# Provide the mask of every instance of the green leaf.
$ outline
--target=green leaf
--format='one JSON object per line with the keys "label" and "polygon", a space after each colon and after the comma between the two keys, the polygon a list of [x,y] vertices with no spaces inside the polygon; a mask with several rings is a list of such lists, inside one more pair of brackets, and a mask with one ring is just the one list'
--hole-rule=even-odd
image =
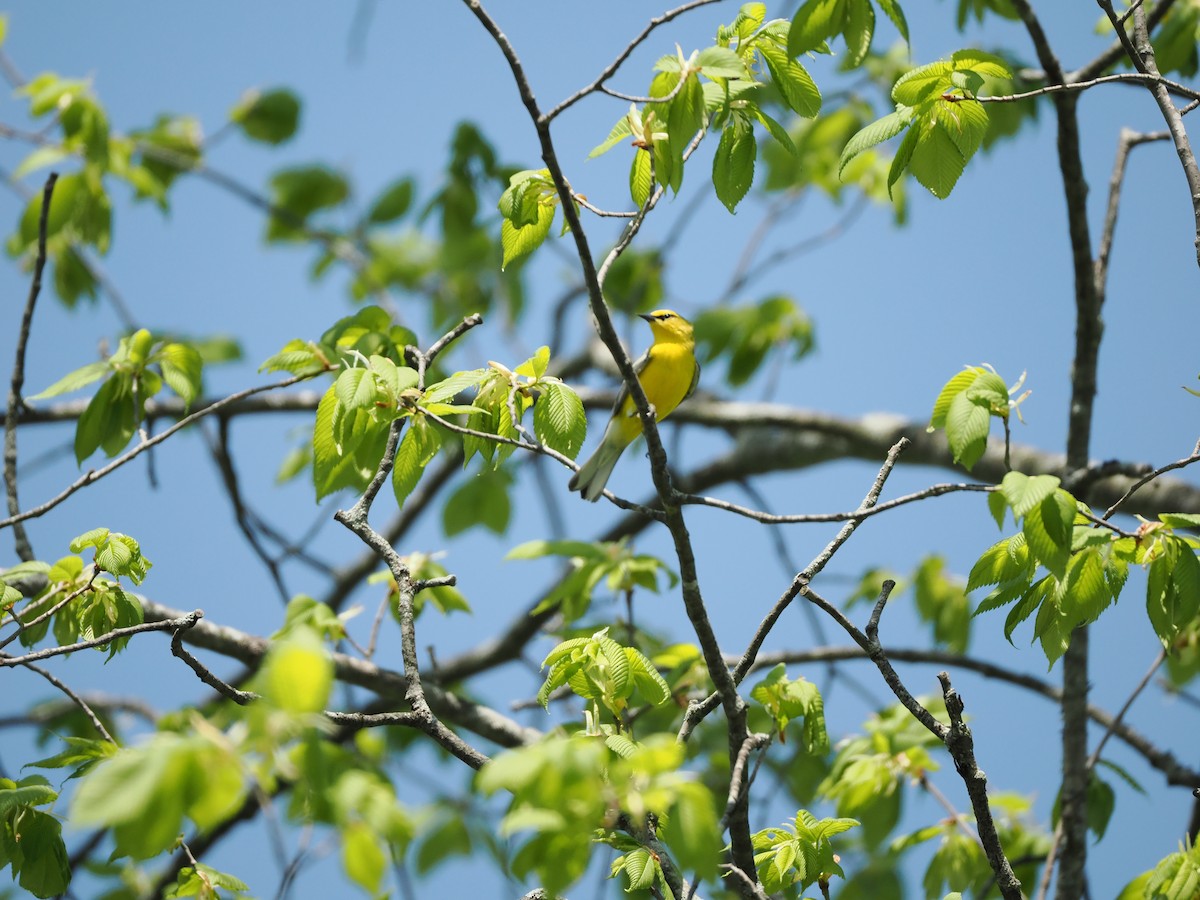
{"label": "green leaf", "polygon": [[910,165],[912,157],[921,135],[922,128],[918,122],[909,129],[894,156],[889,170],[887,182],[890,197],[892,197],[892,188]]}
{"label": "green leaf", "polygon": [[1008,472],[1002,482],[1003,494],[1016,517],[1022,517],[1038,506],[1047,498],[1053,495],[1060,483],[1060,479],[1050,475],[1027,476],[1018,472]]}
{"label": "green leaf", "polygon": [[1065,579],[1067,566],[1071,550],[1071,534],[1075,507],[1070,495],[1060,489],[1044,499],[1026,514],[1022,526],[1022,533],[1034,557],[1061,581]]}
{"label": "green leaf", "polygon": [[[895,111],[871,123],[860,130],[848,141],[841,154],[838,171],[840,177],[847,164],[853,159],[868,149],[899,134],[911,125],[915,112],[911,107],[901,107]],[[969,384],[972,379],[967,378],[969,369],[954,376]],[[938,407],[935,403],[935,419],[938,414]]]}
{"label": "green leaf", "polygon": [[39,810],[27,809],[13,819],[14,840],[18,843],[23,860],[18,878],[20,886],[34,896],[40,898],[48,898],[63,894],[71,882],[71,868],[66,848],[61,835],[61,825],[55,817]]}
{"label": "green leaf", "polygon": [[990,414],[986,408],[973,402],[965,391],[955,396],[951,402],[947,413],[945,429],[948,441],[956,462],[961,463],[968,471],[981,458],[986,449],[987,437],[990,427]]}
{"label": "green leaf", "polygon": [[257,677],[265,701],[277,708],[293,714],[316,713],[326,708],[333,683],[333,665],[328,652],[313,629],[297,627],[272,645]]}
{"label": "green leaf", "polygon": [[414,190],[414,184],[411,178],[406,177],[393,182],[378,195],[372,204],[367,214],[366,221],[370,224],[380,224],[394,221],[402,217],[408,210],[412,201]]}
{"label": "green leaf", "polygon": [[104,447],[111,457],[126,445],[136,429],[131,391],[131,377],[126,373],[116,373],[101,386],[84,411],[77,424],[74,446],[77,463],[81,463],[100,447]]}
{"label": "green leaf", "polygon": [[184,402],[185,408],[190,406],[200,394],[202,386],[202,371],[203,363],[200,355],[193,347],[180,343],[167,343],[155,355],[156,360],[160,363],[164,380]]}
{"label": "green leaf", "polygon": [[41,775],[27,777],[17,784],[11,781],[2,782],[15,786],[0,788],[0,816],[5,816],[21,806],[30,807],[53,803],[58,798],[58,792],[53,789]]}
{"label": "green leaf", "polygon": [[378,839],[368,826],[361,822],[354,822],[342,828],[342,860],[344,869],[351,880],[373,895],[378,893],[386,867],[387,859]]}
{"label": "green leaf", "polygon": [[938,122],[923,128],[909,164],[909,169],[915,178],[935,196],[942,200],[948,196],[964,170],[966,161],[952,138]]}
{"label": "green leaf", "polygon": [[754,166],[757,150],[753,129],[739,116],[735,116],[723,130],[713,162],[713,183],[719,200],[733,213],[750,188],[754,177]]}
{"label": "green leaf", "polygon": [[701,69],[702,74],[709,78],[742,79],[747,78],[748,74],[746,64],[740,55],[725,47],[709,46],[700,50],[697,56],[696,63]]}
{"label": "green leaf", "polygon": [[902,37],[906,44],[910,43],[909,31],[906,19],[898,0],[876,0],[882,11],[886,14]]}
{"label": "green leaf", "polygon": [[502,270],[511,263],[529,254],[543,243],[550,230],[555,214],[555,205],[552,203],[538,204],[536,213],[537,217],[534,223],[518,227],[508,218],[503,219],[501,225],[501,241],[503,252]]}
{"label": "green leaf", "polygon": [[[810,118],[815,116],[820,112],[822,99],[819,89],[805,68],[769,42],[761,42],[755,45],[764,59],[772,79],[789,107],[799,115]],[[814,2],[827,4],[828,0],[809,0],[809,5]],[[834,0],[835,4],[844,4],[845,0]]]}
{"label": "green leaf", "polygon": [[420,479],[427,464],[433,459],[441,445],[441,434],[422,416],[416,416],[410,420],[397,450],[392,475],[392,486],[399,507],[403,508],[405,501]]}
{"label": "green leaf", "polygon": [[653,185],[653,174],[651,153],[644,149],[639,148],[635,153],[632,159],[629,179],[631,200],[639,209],[645,206],[650,196]]}
{"label": "green leaf", "polygon": [[312,213],[341,205],[350,195],[350,187],[344,176],[323,165],[310,165],[287,168],[276,172],[270,180],[272,205],[286,211],[287,215],[272,215],[268,224],[267,241],[302,239],[303,231],[297,224],[305,224]]}
{"label": "green leaf", "polygon": [[870,0],[847,0],[846,4],[847,8],[844,35],[847,47],[845,66],[856,69],[863,61],[870,49],[875,28],[875,14]]}
{"label": "green leaf", "polygon": [[218,871],[200,862],[196,867],[188,866],[181,868],[174,883],[167,888],[163,896],[167,899],[197,896],[207,899],[213,896],[213,888],[222,888],[240,894],[248,892],[249,888],[243,881],[228,873]]}
{"label": "green leaf", "polygon": [[767,129],[772,138],[792,156],[799,156],[799,151],[788,132],[781,124],[761,110],[756,107],[752,110],[756,117]]}
{"label": "green leaf", "polygon": [[787,53],[790,58],[817,49],[828,38],[841,31],[846,14],[846,0],[806,0],[795,13],[788,34]]}
{"label": "green leaf", "polygon": [[549,381],[541,384],[538,398],[534,405],[533,417],[534,433],[540,442],[572,459],[576,458],[586,438],[587,422],[583,404],[573,389],[560,382]]}
{"label": "green leaf", "polygon": [[378,394],[377,387],[370,371],[364,368],[350,368],[341,372],[334,384],[335,393],[339,406],[345,410],[366,409],[373,408]]}
{"label": "green leaf", "polygon": [[41,392],[27,399],[34,400],[44,399],[75,391],[103,377],[111,371],[111,365],[106,361],[98,361],[86,365],[68,374]]}
{"label": "green leaf", "polygon": [[494,470],[486,468],[467,480],[450,496],[443,507],[442,521],[444,534],[449,538],[476,526],[482,526],[497,534],[502,534],[507,530],[512,512],[509,491],[513,478],[504,470]]}
{"label": "green leaf", "polygon": [[611,149],[625,139],[632,137],[632,129],[628,114],[621,117],[613,127],[605,141],[591,150],[588,156],[588,160],[597,157]]}
{"label": "green leaf", "polygon": [[300,101],[294,93],[285,89],[274,89],[265,92],[254,90],[248,91],[231,111],[229,119],[239,125],[248,138],[273,145],[278,145],[290,139],[297,130],[300,112]]}
{"label": "green leaf", "polygon": [[953,70],[952,64],[944,59],[909,70],[898,79],[893,87],[891,96],[893,101],[906,106],[915,107],[930,99],[939,95],[950,86],[950,74]]}

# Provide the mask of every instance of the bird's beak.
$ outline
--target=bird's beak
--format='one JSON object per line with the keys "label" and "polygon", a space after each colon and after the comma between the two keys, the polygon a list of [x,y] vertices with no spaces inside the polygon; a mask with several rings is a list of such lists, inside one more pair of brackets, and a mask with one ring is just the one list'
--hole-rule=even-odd
{"label": "bird's beak", "polygon": [[655,321],[654,317],[649,314],[638,314],[638,316],[648,322],[652,322]]}

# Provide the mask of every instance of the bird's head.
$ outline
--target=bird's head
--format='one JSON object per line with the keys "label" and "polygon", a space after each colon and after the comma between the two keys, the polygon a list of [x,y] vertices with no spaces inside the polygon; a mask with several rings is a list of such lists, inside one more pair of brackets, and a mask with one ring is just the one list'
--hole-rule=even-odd
{"label": "bird's head", "polygon": [[649,323],[656,341],[693,342],[693,327],[691,323],[673,310],[661,309],[639,316]]}

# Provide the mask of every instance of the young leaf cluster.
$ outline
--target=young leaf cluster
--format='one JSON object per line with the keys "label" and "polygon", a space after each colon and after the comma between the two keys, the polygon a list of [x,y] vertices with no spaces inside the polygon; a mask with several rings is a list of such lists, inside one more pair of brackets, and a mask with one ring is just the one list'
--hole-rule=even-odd
{"label": "young leaf cluster", "polygon": [[889,189],[907,170],[939,200],[948,197],[968,162],[979,148],[988,129],[988,112],[975,97],[987,79],[1010,80],[1012,76],[1006,64],[997,57],[977,50],[959,50],[950,58],[912,69],[896,82],[892,91],[895,111],[869,124],[850,139],[842,153],[842,168],[862,152],[903,132],[907,132],[894,157],[888,177]]}
{"label": "young leaf cluster", "polygon": [[782,827],[764,829],[752,835],[758,876],[765,890],[771,894],[786,891],[788,896],[794,897],[796,889],[803,889],[819,883],[824,891],[833,875],[844,878],[845,874],[838,862],[830,839],[859,825],[853,818],[825,818],[819,820],[806,810],[800,809],[792,823],[785,823]]}
{"label": "young leaf cluster", "polygon": [[1178,851],[1164,858],[1151,870],[1142,874],[1127,885],[1118,896],[1117,900],[1182,900],[1196,896],[1200,889],[1200,844],[1186,843],[1181,845]]}
{"label": "young leaf cluster", "polygon": [[769,80],[789,109],[803,117],[815,117],[821,109],[821,92],[807,71],[788,50],[788,22],[782,19],[767,21],[764,3],[744,4],[734,22],[719,27],[715,45],[684,56],[683,51],[659,58],[649,91],[652,102],[632,107],[589,156],[599,156],[628,138],[635,150],[629,177],[631,198],[638,207],[645,206],[656,183],[678,193],[682,183],[687,149],[709,128],[721,132],[713,163],[712,180],[717,197],[733,213],[753,183],[758,147],[754,128],[760,123],[776,141],[794,153],[794,146],[785,128],[763,110],[755,96]]}
{"label": "young leaf cluster", "polygon": [[615,542],[546,541],[540,540],[527,542],[512,549],[505,559],[532,559],[548,556],[568,558],[573,570],[540,601],[534,613],[557,608],[567,622],[576,621],[587,613],[595,590],[603,580],[611,592],[618,595],[627,594],[639,586],[658,594],[660,573],[665,574],[669,585],[674,587],[679,577],[658,558],[633,552],[626,539]]}
{"label": "young leaf cluster", "polygon": [[[76,555],[63,557],[53,564],[33,560],[8,569],[4,577],[13,583],[28,575],[44,578],[43,586],[31,595],[23,606],[16,608],[22,593],[9,584],[0,582],[4,614],[0,624],[15,624],[20,626],[16,636],[22,646],[33,647],[42,641],[51,630],[58,646],[68,646],[82,639],[91,640],[119,628],[141,624],[145,618],[141,604],[125,592],[116,581],[97,575],[100,570],[121,577],[128,577],[135,584],[141,583],[152,564],[142,555],[138,541],[128,536],[97,527],[71,541],[70,548],[74,554],[94,547],[94,567],[87,568],[82,558]],[[106,645],[109,658],[124,648],[130,637],[118,637]]]}
{"label": "young leaf cluster", "polygon": [[536,698],[545,708],[553,691],[567,684],[575,694],[590,703],[592,727],[589,731],[595,734],[599,724],[599,713],[601,706],[611,715],[619,731],[623,728],[623,715],[636,691],[644,701],[655,706],[664,704],[671,696],[669,686],[651,662],[636,648],[623,646],[608,636],[607,627],[586,638],[571,639],[558,644],[543,661],[542,668],[549,667],[549,672]]}
{"label": "young leaf cluster", "polygon": [[[1147,569],[1147,613],[1152,627],[1168,652],[1178,647],[1185,655],[1177,674],[1186,675],[1193,660],[1188,650],[1194,642],[1195,619],[1200,612],[1200,562],[1196,555],[1200,541],[1190,534],[1200,523],[1200,516],[1163,512],[1157,522],[1145,521],[1132,536],[1097,528],[1053,475],[1031,476],[1009,472],[998,491],[989,496],[989,507],[1000,526],[1010,508],[1022,531],[995,544],[976,562],[968,579],[968,590],[993,586],[977,607],[975,614],[1015,603],[1004,625],[1009,640],[1015,627],[1036,611],[1034,638],[1039,640],[1051,665],[1067,648],[1073,628],[1095,620],[1121,593],[1131,564]],[[1040,565],[1047,573],[1034,581]]]}
{"label": "young leaf cluster", "polygon": [[773,295],[758,303],[740,306],[724,305],[707,309],[696,317],[694,325],[696,341],[704,363],[728,355],[727,381],[734,387],[743,385],[760,369],[768,354],[775,350],[785,353],[791,349],[790,359],[798,360],[812,351],[815,341],[812,321],[795,300],[785,295]]}
{"label": "young leaf cluster", "polygon": [[485,795],[506,789],[513,798],[500,826],[503,835],[531,832],[512,858],[511,870],[521,880],[534,873],[547,895],[556,896],[578,879],[586,869],[594,842],[610,843],[625,853],[613,866],[613,875],[625,872],[633,887],[666,886],[661,864],[656,866],[651,842],[662,840],[676,865],[707,877],[714,873],[720,856],[720,833],[710,794],[681,770],[685,749],[669,735],[657,735],[638,745],[624,737],[606,739],[577,735],[569,737],[552,737],[536,745],[503,752],[481,770],[475,784]]}
{"label": "young leaf cluster", "polygon": [[467,420],[467,427],[481,435],[464,435],[464,465],[477,453],[495,469],[516,449],[513,444],[488,439],[491,434],[511,442],[529,436],[523,424],[525,413],[533,407],[533,436],[544,446],[572,459],[578,455],[586,436],[586,415],[578,395],[560,379],[549,374],[550,350],[544,345],[531,357],[512,369],[497,362],[490,362],[487,369],[459,373],[447,380],[447,385],[476,386],[475,409]]}
{"label": "young leaf cluster", "polygon": [[47,898],[58,896],[66,891],[71,879],[71,870],[67,851],[61,835],[61,823],[53,814],[40,808],[54,803],[59,795],[41,775],[32,775],[17,781],[0,777],[0,868],[10,868],[14,880],[34,897]]}
{"label": "young leaf cluster", "polygon": [[[835,802],[838,815],[854,817],[862,823],[862,839],[869,846],[877,846],[894,829],[900,818],[903,794],[901,789],[906,782],[938,768],[929,751],[944,746],[930,732],[912,718],[902,706],[896,703],[867,722],[865,735],[853,737],[840,744],[826,776],[816,787],[817,795]],[[924,698],[920,701],[936,716],[945,719],[944,706],[939,699]]]}
{"label": "young leaf cluster", "polygon": [[944,385],[936,399],[928,431],[944,427],[955,461],[970,470],[985,452],[992,417],[1007,421],[1011,412],[1016,411],[1019,417],[1019,405],[1029,393],[1014,397],[1024,383],[1024,374],[1010,390],[991,366],[965,368]]}
{"label": "young leaf cluster", "polygon": [[779,663],[767,676],[753,687],[750,694],[751,698],[761,704],[772,718],[781,742],[786,740],[785,729],[790,721],[801,720],[801,746],[806,754],[824,755],[829,749],[829,741],[825,723],[823,699],[817,686],[803,678],[792,680],[787,677],[785,664]]}
{"label": "young leaf cluster", "polygon": [[74,447],[78,464],[101,447],[110,458],[123,450],[144,420],[146,402],[160,392],[165,384],[189,406],[201,394],[203,361],[199,351],[189,343],[158,339],[147,329],[141,329],[120,340],[117,351],[107,359],[86,365],[70,373],[30,399],[45,399],[78,390],[98,380],[105,379],[77,422]]}

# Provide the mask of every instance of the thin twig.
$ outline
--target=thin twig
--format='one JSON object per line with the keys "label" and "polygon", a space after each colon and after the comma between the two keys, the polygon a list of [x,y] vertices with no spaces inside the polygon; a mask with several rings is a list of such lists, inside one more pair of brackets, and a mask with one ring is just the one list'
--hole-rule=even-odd
{"label": "thin twig", "polygon": [[[20,635],[24,630],[35,627],[50,618],[72,601],[83,594],[93,589],[94,581],[102,570],[99,565],[93,564],[91,575],[86,583],[28,622],[24,622],[14,613],[14,620],[18,627],[18,632],[0,640],[0,649],[8,645]],[[53,592],[43,599],[49,599]]]}
{"label": "thin twig", "polygon": [[[50,172],[43,189],[38,229],[37,248],[33,274],[19,330],[5,418],[4,457],[4,474],[9,516],[20,515],[17,480],[17,466],[18,458],[16,429],[18,416],[24,405],[22,394],[25,376],[25,359],[36,303],[40,292],[43,273],[47,257],[46,245],[49,213],[53,192],[58,176],[56,172]],[[15,552],[22,561],[28,562],[36,558],[24,527],[19,521],[14,529]]]}
{"label": "thin twig", "polygon": [[175,630],[172,637],[171,646],[172,655],[184,661],[203,682],[214,689],[223,696],[240,705],[244,706],[261,698],[257,693],[239,690],[216,676],[193,655],[183,647],[182,642],[183,633],[188,629],[181,627]]}
{"label": "thin twig", "polygon": [[[446,727],[429,707],[421,679],[415,632],[414,598],[420,587],[414,580],[408,567],[390,543],[369,525],[368,517],[372,503],[392,470],[404,420],[399,418],[392,423],[384,452],[374,476],[360,498],[350,510],[338,510],[333,517],[355,534],[384,561],[396,582],[397,602],[401,632],[401,650],[407,682],[405,697],[413,709],[405,721],[423,731],[452,754],[475,770],[481,768],[488,758]],[[412,347],[418,363],[418,387],[423,388],[425,372],[432,359],[454,340],[482,321],[480,315],[469,316],[423,353]]]}
{"label": "thin twig", "polygon": [[24,667],[34,672],[42,677],[68,697],[70,701],[82,711],[105,741],[116,744],[117,742],[91,707],[81,696],[47,670],[31,663],[24,663]]}
{"label": "thin twig", "polygon": [[[664,521],[670,533],[678,563],[684,608],[698,641],[708,671],[726,713],[729,758],[731,766],[748,734],[746,723],[746,708],[726,667],[703,600],[691,540],[670,477],[667,457],[654,415],[628,355],[618,337],[603,295],[602,270],[596,268],[586,233],[572,199],[573,192],[559,162],[550,131],[551,120],[541,112],[522,63],[510,40],[478,0],[463,1],[494,41],[506,61],[520,97],[537,132],[542,157],[556,188],[566,221],[573,238],[597,333],[611,354],[638,413],[650,458],[653,482],[664,507]],[[731,814],[728,827],[732,862],[753,884],[755,869],[747,809],[744,799]],[[608,255],[606,262],[609,266],[635,234],[661,188],[647,200],[640,217],[632,219],[617,245]],[[685,154],[690,154],[704,136],[703,128],[695,135]]]}
{"label": "thin twig", "polygon": [[1103,300],[1107,288],[1108,266],[1112,248],[1128,156],[1133,148],[1145,143],[1169,139],[1169,132],[1140,133],[1127,128],[1122,128],[1119,136],[1112,174],[1110,178],[1108,199],[1105,217],[1095,263],[1095,279],[1097,295]]}
{"label": "thin twig", "polygon": [[994,485],[965,483],[942,483],[877,505],[868,509],[861,509],[844,512],[804,514],[775,514],[752,509],[719,499],[705,496],[686,494],[679,498],[681,503],[706,506],[730,512],[761,523],[774,524],[824,523],[846,521],[859,521],[914,502],[952,493],[965,492],[995,492],[999,488]]}
{"label": "thin twig", "polygon": [[292,377],[276,383],[247,389],[228,396],[192,413],[148,440],[139,444],[101,468],[90,470],[53,498],[38,506],[0,521],[0,530],[22,521],[41,516],[57,506],[79,490],[106,476],[152,447],[163,442],[177,432],[206,416],[254,395],[285,388],[311,377],[306,375]]}
{"label": "thin twig", "polygon": [[1067,92],[1081,92],[1105,83],[1132,83],[1145,84],[1149,86],[1160,85],[1172,94],[1192,100],[1200,99],[1200,92],[1187,86],[1163,77],[1142,72],[1126,72],[1103,76],[1085,81],[1072,81],[1065,84],[1052,84],[1025,92],[1007,95],[980,96],[971,98],[948,95],[944,99],[953,102],[969,99],[974,99],[982,103],[998,103],[1015,102],[1051,94]]}
{"label": "thin twig", "polygon": [[1109,18],[1130,59],[1138,70],[1148,76],[1147,86],[1154,98],[1170,133],[1187,183],[1192,205],[1195,228],[1195,249],[1197,262],[1200,266],[1200,171],[1180,111],[1175,107],[1170,95],[1174,91],[1168,88],[1158,69],[1153,45],[1150,39],[1145,11],[1140,5],[1133,9],[1133,39],[1126,35],[1123,24],[1116,16],[1111,0],[1096,0]]}
{"label": "thin twig", "polygon": [[547,124],[571,106],[588,95],[597,91],[611,78],[639,45],[659,26],[693,9],[718,1],[719,0],[693,0],[652,19],[647,26],[624,48],[613,62],[608,65],[594,81],[561,102],[544,115]]}
{"label": "thin twig", "polygon": [[183,617],[159,622],[148,622],[137,625],[114,629],[94,639],[45,649],[17,657],[0,655],[0,667],[11,667],[83,650],[106,645],[117,639],[145,632],[166,631],[192,628],[203,615],[203,611],[198,609]]}
{"label": "thin twig", "polygon": [[1107,509],[1102,518],[1107,520],[1137,491],[1145,485],[1157,478],[1166,472],[1186,467],[1200,461],[1200,442],[1198,442],[1196,450],[1189,456],[1163,466],[1157,469],[1134,482],[1126,491],[1112,506]]}
{"label": "thin twig", "polygon": [[[759,650],[785,610],[797,596],[804,595],[806,586],[825,567],[836,552],[849,538],[864,518],[860,515],[849,520],[810,564],[796,575],[790,585],[759,624],[746,649],[731,674],[735,685],[740,684],[752,668]],[[886,481],[895,466],[900,454],[909,443],[902,439],[893,446],[867,494],[860,505],[859,513],[864,512],[875,505]],[[686,741],[695,729],[718,705],[718,698],[715,692],[700,701],[693,701],[688,708],[678,734],[678,740]]]}

